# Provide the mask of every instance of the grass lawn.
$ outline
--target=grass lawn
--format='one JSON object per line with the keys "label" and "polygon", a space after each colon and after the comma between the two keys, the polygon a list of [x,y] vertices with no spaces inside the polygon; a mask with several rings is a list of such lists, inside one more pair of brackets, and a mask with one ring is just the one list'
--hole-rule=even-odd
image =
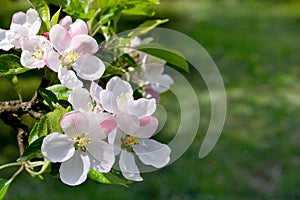
{"label": "grass lawn", "polygon": [[[112,185],[101,185],[88,181],[79,187],[69,187],[64,185],[58,180],[54,180],[46,176],[44,181],[34,180],[25,173],[12,184],[7,195],[7,199],[26,199],[30,200],[39,199],[82,199],[170,199],[174,200],[191,199],[300,199],[300,193],[298,188],[300,184],[300,135],[299,130],[300,108],[300,86],[299,82],[300,68],[300,3],[296,1],[271,1],[212,0],[163,0],[158,8],[158,17],[171,19],[169,23],[165,26],[186,34],[199,42],[208,52],[216,63],[225,82],[228,101],[228,109],[226,123],[219,141],[211,153],[203,159],[198,159],[198,152],[210,119],[210,103],[202,80],[194,74],[189,75],[189,79],[194,85],[198,95],[201,112],[201,124],[198,135],[189,149],[185,152],[181,158],[171,165],[159,171],[143,174],[144,181],[140,183],[134,183],[128,188]],[[2,101],[12,93],[8,83],[0,78],[0,92]],[[17,150],[8,146],[0,156],[1,164],[6,160],[15,160],[13,152]],[[35,82],[25,75],[23,88],[29,99],[30,93],[27,88],[35,88]],[[173,95],[166,93],[162,103],[168,110],[172,110],[173,104],[167,100]],[[165,135],[159,136],[161,140],[169,140],[168,130],[172,130],[172,118],[165,131]],[[1,140],[14,141],[14,137],[2,132]],[[126,19],[122,21],[131,24],[133,19]]]}

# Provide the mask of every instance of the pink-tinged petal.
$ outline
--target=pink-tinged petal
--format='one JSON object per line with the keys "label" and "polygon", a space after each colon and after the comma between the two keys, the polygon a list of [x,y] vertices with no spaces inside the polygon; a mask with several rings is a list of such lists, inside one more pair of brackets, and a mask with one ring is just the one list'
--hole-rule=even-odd
{"label": "pink-tinged petal", "polygon": [[57,132],[54,132],[45,137],[42,144],[41,149],[42,153],[46,158],[52,162],[63,162],[71,158],[75,152],[75,148],[74,148],[72,139],[67,135],[62,134]]}
{"label": "pink-tinged petal", "polygon": [[78,58],[77,65],[73,65],[73,69],[77,72],[77,75],[81,78],[85,80],[95,80],[100,78],[103,74],[105,70],[105,66],[103,62],[97,57],[92,55],[87,55],[83,57]]}
{"label": "pink-tinged petal", "polygon": [[113,93],[116,97],[121,96],[122,92],[124,96],[126,94],[133,96],[133,91],[131,85],[127,82],[122,80],[117,76],[113,77],[108,81],[106,88],[106,90],[109,90],[113,92]]}
{"label": "pink-tinged petal", "polygon": [[111,169],[115,161],[115,157],[112,144],[107,144],[106,142],[102,141],[92,141],[87,147],[88,151],[91,156],[90,155],[91,161],[91,167],[98,171],[105,173],[108,173]]}
{"label": "pink-tinged petal", "polygon": [[109,118],[108,118],[102,121],[101,120],[100,127],[106,136],[108,136],[110,132],[111,133],[114,129],[115,130],[117,126],[117,124],[114,118],[113,117]]}
{"label": "pink-tinged petal", "polygon": [[145,89],[144,87],[143,97],[146,97],[144,98],[149,99],[153,98],[157,101],[156,102],[157,105],[160,101],[160,97],[159,93],[155,91],[151,88],[146,87]]}
{"label": "pink-tinged petal", "polygon": [[89,126],[89,122],[86,115],[82,112],[78,111],[73,111],[64,115],[61,120],[60,124],[62,129],[64,130],[65,134],[72,138],[73,137],[75,137],[83,133],[85,133],[86,128]]}
{"label": "pink-tinged petal", "polygon": [[78,87],[77,87],[73,89],[70,94],[68,100],[72,105],[74,110],[82,109],[82,110],[86,111],[90,111],[92,107],[92,103],[88,90],[84,88]]}
{"label": "pink-tinged petal", "polygon": [[66,16],[60,20],[59,24],[65,28],[69,30],[70,26],[72,23],[72,18],[70,16]]}
{"label": "pink-tinged petal", "polygon": [[73,89],[77,87],[82,87],[83,85],[83,84],[77,77],[74,71],[70,70],[69,70],[65,67],[59,67],[58,72],[58,77],[62,85],[68,88],[69,89]]}
{"label": "pink-tinged petal", "polygon": [[135,162],[134,157],[132,154],[126,151],[122,150],[121,153],[119,163],[120,170],[121,170],[124,177],[129,180],[137,181],[141,181],[143,180],[141,176],[138,168]]}
{"label": "pink-tinged petal", "polygon": [[70,44],[70,48],[76,52],[80,54],[93,54],[97,52],[99,47],[98,46],[97,41],[92,37],[88,35],[77,35],[73,37]]}
{"label": "pink-tinged petal", "polygon": [[19,12],[15,13],[12,17],[12,23],[19,24],[21,25],[25,23],[26,21],[26,14],[23,12]]}
{"label": "pink-tinged petal", "polygon": [[49,37],[51,42],[56,50],[59,52],[63,52],[70,47],[71,39],[71,38],[67,30],[67,29],[62,26],[58,24],[55,24],[51,29],[49,33]]}
{"label": "pink-tinged petal", "polygon": [[140,138],[149,138],[154,134],[157,129],[158,125],[158,120],[154,117],[150,116],[146,116],[140,120],[140,126],[135,132],[136,136],[138,136]]}
{"label": "pink-tinged petal", "polygon": [[103,90],[102,87],[100,87],[97,83],[96,84],[93,80],[90,87],[90,94],[93,100],[94,100],[99,104],[101,104],[100,99],[100,92]]}
{"label": "pink-tinged petal", "polygon": [[141,98],[137,100],[136,100],[129,104],[129,108],[130,114],[137,116],[139,118],[143,118],[143,117],[152,115],[155,112],[156,108],[156,103],[155,99],[149,99]]}
{"label": "pink-tinged petal", "polygon": [[164,166],[169,162],[170,158],[171,150],[167,145],[163,144],[151,139],[144,139],[137,145],[133,146],[134,151],[142,162],[147,165],[151,165],[157,168],[160,168]]}
{"label": "pink-tinged petal", "polygon": [[118,126],[121,130],[127,134],[131,134],[135,132],[140,127],[140,123],[138,118],[136,116],[125,114],[119,114],[116,119],[117,121]]}
{"label": "pink-tinged petal", "polygon": [[47,51],[49,52],[45,52],[45,62],[48,67],[55,72],[58,72],[58,70],[61,65],[61,61],[59,59],[59,55],[56,51],[52,50]]}
{"label": "pink-tinged petal", "polygon": [[104,110],[105,110],[111,113],[116,113],[118,109],[117,110],[117,105],[116,100],[112,92],[108,90],[104,90],[100,92],[100,98],[101,104]]}
{"label": "pink-tinged petal", "polygon": [[87,175],[89,171],[90,167],[90,161],[88,155],[89,154],[83,153],[79,150],[77,151],[76,151],[73,157],[66,161],[62,163],[59,171],[60,173],[60,178],[62,182],[68,185],[73,186],[78,185],[82,183],[87,179]]}
{"label": "pink-tinged petal", "polygon": [[71,37],[75,37],[73,36],[83,34],[87,35],[88,33],[88,28],[86,24],[83,20],[79,19],[78,19],[72,24],[70,24],[70,27],[69,32]]}

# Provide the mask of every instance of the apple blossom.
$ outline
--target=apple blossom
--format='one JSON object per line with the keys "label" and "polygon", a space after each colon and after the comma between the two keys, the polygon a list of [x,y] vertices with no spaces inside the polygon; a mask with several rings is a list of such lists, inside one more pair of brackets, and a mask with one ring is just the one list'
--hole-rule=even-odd
{"label": "apple blossom", "polygon": [[31,68],[40,68],[44,67],[46,63],[45,60],[47,53],[52,47],[51,43],[43,36],[31,36],[29,40],[26,40],[23,42],[21,58],[21,63],[24,67]]}
{"label": "apple blossom", "polygon": [[99,125],[100,121],[93,115],[87,115],[80,111],[73,111],[64,115],[60,124],[65,134],[63,134],[56,132],[50,134],[46,136],[41,147],[42,153],[46,158],[52,162],[62,162],[59,170],[60,174],[60,178],[65,184],[72,185],[79,185],[85,181],[90,168],[92,168],[98,171],[106,173],[109,172],[115,160],[112,145],[105,142],[106,135],[100,130]]}
{"label": "apple blossom", "polygon": [[[41,24],[41,20],[36,10],[32,9],[28,9],[26,13],[22,12],[18,12],[14,14],[12,18],[12,22],[9,30],[5,30],[1,30],[0,37],[0,49],[6,50],[6,51],[13,47],[17,48],[21,48],[23,44],[24,41],[28,40],[30,36],[33,36],[37,34],[40,28]],[[5,36],[4,38],[3,32],[5,31]]]}
{"label": "apple blossom", "polygon": [[129,132],[127,133],[119,129],[113,132],[108,136],[109,142],[115,145],[115,149],[114,150],[116,155],[120,154],[119,165],[121,171],[123,175],[126,179],[137,181],[143,181],[142,177],[140,176],[140,172],[137,166],[135,161],[134,154],[138,155],[137,156],[144,164],[153,166],[157,168],[160,168],[164,166],[169,162],[170,158],[171,149],[166,145],[149,138],[154,134],[158,126],[158,122],[156,118],[149,116],[142,119],[139,127],[136,132]]}

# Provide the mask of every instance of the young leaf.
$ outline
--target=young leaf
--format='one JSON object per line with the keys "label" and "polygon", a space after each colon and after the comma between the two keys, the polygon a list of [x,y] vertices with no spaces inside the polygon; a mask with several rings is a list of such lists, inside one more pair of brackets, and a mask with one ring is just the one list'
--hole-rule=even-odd
{"label": "young leaf", "polygon": [[159,20],[161,19],[158,19],[154,20],[150,20],[146,21],[140,25],[135,29],[131,32],[129,34],[130,37],[139,36],[145,34],[146,34],[153,29],[159,25],[165,23],[169,21],[169,19]]}
{"label": "young leaf", "polygon": [[40,137],[30,144],[24,151],[23,155],[17,159],[17,162],[22,162],[27,161],[33,158],[38,158],[42,157],[41,151],[41,147],[44,137]]}
{"label": "young leaf", "polygon": [[60,84],[56,84],[46,88],[48,90],[53,92],[59,100],[66,100],[67,102],[68,98],[68,97],[71,91],[67,88]]}
{"label": "young leaf", "polygon": [[0,179],[0,199],[2,200],[4,198],[7,191],[10,185],[11,181],[11,180]]}
{"label": "young leaf", "polygon": [[151,55],[164,60],[173,65],[178,67],[179,68],[184,70],[187,72],[189,72],[189,66],[186,60],[182,54],[177,51],[167,49],[160,45],[158,44],[152,43],[150,44],[143,44],[136,47],[135,48],[140,51],[144,52]]}
{"label": "young leaf", "polygon": [[65,12],[74,18],[79,18],[85,20],[91,19],[93,16],[94,18],[95,10],[88,10],[88,6],[87,2],[79,0],[71,0],[73,1],[69,1],[69,3],[63,11]]}
{"label": "young leaf", "polygon": [[53,111],[48,113],[41,118],[39,122],[36,123],[33,127],[30,133],[28,141],[29,143],[30,144],[37,140],[40,137],[45,136],[53,132],[61,132],[63,131],[60,126],[60,121],[63,115],[68,112],[70,111],[70,107],[66,109],[64,108],[57,108]]}
{"label": "young leaf", "polygon": [[36,9],[39,14],[39,15],[41,18],[47,29],[48,31],[50,28],[50,11],[48,6],[44,0],[28,0],[32,6]]}
{"label": "young leaf", "polygon": [[133,182],[126,179],[122,176],[120,172],[112,169],[111,172],[107,173],[102,173],[98,171],[91,168],[89,171],[88,176],[91,179],[100,183],[109,184],[114,184],[121,185],[127,187],[128,183],[129,184]]}
{"label": "young leaf", "polygon": [[59,19],[60,11],[61,13],[61,7],[52,17],[50,21],[50,25],[51,27],[57,24]]}
{"label": "young leaf", "polygon": [[17,56],[12,54],[3,54],[5,55],[0,55],[0,77],[10,75],[14,75],[23,73],[29,70],[31,70],[30,69],[23,67],[20,63],[20,57]]}
{"label": "young leaf", "polygon": [[104,174],[98,171],[91,168],[88,173],[88,177],[91,179],[100,183],[109,184],[111,184],[111,181],[110,180],[106,178]]}

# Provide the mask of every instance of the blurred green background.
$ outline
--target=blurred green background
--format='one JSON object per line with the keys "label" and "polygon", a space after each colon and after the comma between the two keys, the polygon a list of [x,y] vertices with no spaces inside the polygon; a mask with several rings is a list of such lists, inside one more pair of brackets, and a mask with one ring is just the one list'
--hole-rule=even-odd
{"label": "blurred green background", "polygon": [[[226,122],[221,136],[217,144],[211,153],[203,159],[198,159],[198,152],[210,119],[210,103],[203,81],[193,74],[189,75],[189,80],[199,87],[195,88],[198,94],[201,111],[201,123],[198,134],[192,145],[179,160],[163,169],[155,172],[143,174],[144,181],[140,183],[134,183],[128,188],[112,185],[102,185],[89,181],[78,187],[71,187],[64,185],[58,180],[46,176],[44,181],[31,178],[28,174],[24,173],[12,183],[6,199],[63,199],[67,200],[76,199],[86,200],[91,199],[196,199],[300,199],[299,187],[300,183],[300,135],[299,130],[300,108],[300,86],[299,82],[300,68],[300,2],[296,0],[245,0],[161,0],[161,5],[157,7],[157,18],[169,18],[170,22],[164,26],[184,33],[196,40],[206,49],[216,63],[225,82],[228,101],[228,108]],[[1,123],[0,143],[1,147],[0,164],[13,161],[17,158],[16,135],[13,130]],[[26,10],[26,1],[1,0],[0,15],[0,24],[2,28],[9,28],[11,14],[17,10]],[[24,99],[29,99],[38,84],[38,79],[25,74],[20,78]],[[9,81],[0,78],[0,100],[13,99],[17,98]],[[172,137],[172,119],[167,119],[170,121],[159,138],[165,142]],[[142,20],[130,17],[121,19],[122,27],[131,28]],[[172,93],[166,93],[163,98],[162,103],[168,110],[172,110],[172,104],[167,100],[172,97]],[[6,176],[1,172],[1,177]]]}

